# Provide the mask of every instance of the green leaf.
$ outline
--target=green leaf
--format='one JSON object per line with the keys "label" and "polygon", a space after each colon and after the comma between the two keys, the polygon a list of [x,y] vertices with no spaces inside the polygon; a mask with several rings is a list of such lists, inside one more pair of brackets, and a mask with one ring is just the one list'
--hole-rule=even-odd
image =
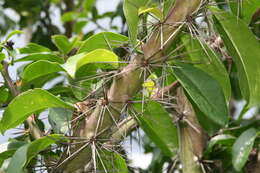
{"label": "green leaf", "polygon": [[0,103],[4,103],[8,100],[9,96],[9,92],[7,88],[3,86],[1,87],[0,88],[0,97],[1,95],[0,99]]}
{"label": "green leaf", "polygon": [[64,24],[66,22],[75,21],[77,19],[80,14],[77,12],[73,11],[69,11],[69,12],[64,13],[61,18],[61,20]]}
{"label": "green leaf", "polygon": [[97,67],[97,68],[100,67],[107,69],[116,68],[118,67],[118,56],[112,52],[105,49],[97,49],[93,51],[88,53],[84,53],[78,54],[69,58],[65,64],[64,63],[63,67],[72,78],[74,78],[77,70],[81,68],[83,66],[91,63]]}
{"label": "green leaf", "polygon": [[61,66],[59,63],[46,61],[47,60],[39,60],[41,61],[34,62],[26,67],[22,74],[22,78],[24,82],[29,82],[35,79],[49,74],[58,72],[63,71],[65,71]]}
{"label": "green leaf", "polygon": [[96,1],[97,0],[85,0],[83,4],[84,10],[87,14],[89,11],[90,9],[91,11],[91,8]]}
{"label": "green leaf", "polygon": [[[174,156],[176,153],[178,145],[178,140],[177,129],[173,123],[172,121],[173,121],[169,114],[162,106],[162,105],[154,101],[150,101],[147,103],[145,103],[144,108],[143,114],[142,116],[138,116],[138,120],[142,129],[143,129],[149,138],[161,149],[164,154],[170,157]],[[141,114],[142,110],[142,104],[135,104],[134,106]]]}
{"label": "green leaf", "polygon": [[84,27],[88,22],[86,21],[77,21],[73,26],[73,32],[77,33],[77,34],[81,33]]}
{"label": "green leaf", "polygon": [[174,70],[175,74],[179,81],[185,89],[188,94],[197,106],[207,117],[209,119],[217,124],[221,126],[225,126],[228,121],[228,112],[226,103],[224,95],[222,89],[216,80],[200,69],[196,68],[189,64],[180,63],[176,63],[177,67]]}
{"label": "green leaf", "polygon": [[100,157],[97,158],[99,158],[98,163],[98,170],[104,170],[104,172],[123,173],[128,173],[128,170],[127,165],[125,159],[120,156],[120,155],[115,152],[109,152],[104,150],[102,151],[96,151],[98,152]]}
{"label": "green leaf", "polygon": [[19,95],[13,99],[5,110],[3,114],[3,117],[0,122],[1,126],[1,132],[3,133],[8,129],[13,128],[22,123],[28,117],[33,113],[40,111],[47,108],[56,107],[61,107],[71,109],[73,109],[73,106],[65,102],[44,90],[40,89],[32,89],[34,90],[29,90]]}
{"label": "green leaf", "polygon": [[34,157],[38,155],[37,154],[45,149],[52,144],[60,142],[65,140],[64,136],[63,135],[55,134],[50,134],[52,135],[45,136],[38,139],[32,142],[28,145],[26,155],[27,156],[26,162],[27,163],[23,164],[24,169]]}
{"label": "green leaf", "polygon": [[194,39],[188,35],[186,35],[182,37],[182,42],[183,40],[184,44],[189,56],[193,62],[200,62],[194,65],[194,66],[202,70],[207,73],[214,79],[218,81],[222,88],[224,92],[227,102],[228,102],[231,96],[231,87],[230,83],[229,76],[223,64],[220,59],[213,50],[200,40]]}
{"label": "green leaf", "polygon": [[18,34],[22,34],[24,32],[20,30],[15,30],[10,33],[8,35],[5,40],[6,41],[7,41],[13,36]]}
{"label": "green leaf", "polygon": [[136,46],[137,43],[138,27],[139,20],[138,11],[139,8],[146,5],[149,0],[141,0],[143,1],[137,0],[124,0],[123,9],[126,20],[128,25],[129,35],[132,45],[132,46]]}
{"label": "green leaf", "polygon": [[23,166],[26,162],[26,155],[28,147],[28,144],[27,144],[23,146],[18,149],[14,154],[7,168],[6,172],[9,173],[24,173],[27,172],[23,170]]}
{"label": "green leaf", "polygon": [[106,49],[110,50],[113,48],[119,47],[125,43],[127,43],[129,38],[123,35],[110,32],[101,32],[90,37],[86,40],[85,40],[80,48],[79,47],[78,53],[87,52],[94,51],[92,50],[99,49]]}
{"label": "green leaf", "polygon": [[2,165],[6,159],[7,159],[13,156],[16,151],[15,149],[10,149],[12,150],[8,150],[0,153],[0,167],[1,169]]}
{"label": "green leaf", "polygon": [[61,108],[51,108],[50,107],[49,112],[48,120],[51,126],[54,133],[65,133],[69,130],[70,124],[70,119],[71,121],[73,111],[67,109]]}
{"label": "green leaf", "polygon": [[234,144],[232,150],[232,162],[235,169],[235,170],[239,171],[243,168],[246,163],[248,159],[248,157],[253,147],[254,142],[256,137],[257,137],[257,133],[256,129],[252,128],[251,128],[247,130],[240,135]]}
{"label": "green leaf", "polygon": [[259,105],[260,101],[260,81],[258,80],[260,77],[260,46],[254,36],[248,28],[246,24],[235,16],[230,13],[216,9],[212,9],[213,14],[214,13],[216,26],[225,44],[237,67],[238,71],[239,82],[241,91],[244,98],[248,103],[248,107]]}
{"label": "green leaf", "polygon": [[260,10],[260,1],[258,0],[251,0],[235,1],[229,0],[229,5],[234,15],[240,17],[245,21],[247,25],[249,25],[251,21],[254,14],[255,13],[256,13],[259,8]]}
{"label": "green leaf", "polygon": [[41,53],[33,53],[35,54],[31,54],[27,56],[23,57],[19,59],[16,59],[14,62],[32,61],[46,60],[48,61],[60,63],[64,63],[64,60],[60,57],[54,54],[50,53],[45,54]]}
{"label": "green leaf", "polygon": [[21,54],[25,54],[38,53],[46,52],[50,52],[52,51],[48,48],[35,43],[28,43],[24,48],[20,48],[19,51]]}
{"label": "green leaf", "polygon": [[163,14],[161,10],[157,7],[151,7],[153,8],[149,7],[140,7],[138,10],[138,14],[139,16],[146,13],[150,13],[156,17],[160,20],[164,19],[163,18]]}
{"label": "green leaf", "polygon": [[6,58],[5,54],[1,52],[0,53],[0,62]]}
{"label": "green leaf", "polygon": [[52,37],[52,41],[60,51],[66,55],[72,50],[73,46],[70,42],[69,40],[66,36],[62,35],[55,35],[53,36]]}
{"label": "green leaf", "polygon": [[215,145],[219,145],[232,146],[235,141],[236,138],[234,136],[227,134],[220,134],[222,135],[213,136],[215,137],[211,138],[206,149],[205,153],[209,153],[213,151],[212,150]]}

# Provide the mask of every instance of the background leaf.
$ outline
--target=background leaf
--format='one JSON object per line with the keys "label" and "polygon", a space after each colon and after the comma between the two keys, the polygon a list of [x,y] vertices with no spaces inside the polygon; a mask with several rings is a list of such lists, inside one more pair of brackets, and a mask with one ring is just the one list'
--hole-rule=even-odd
{"label": "background leaf", "polygon": [[37,53],[46,52],[50,52],[52,51],[48,48],[38,44],[34,43],[28,43],[24,48],[20,48],[19,51],[21,54],[26,54]]}
{"label": "background leaf", "polygon": [[60,65],[59,63],[46,61],[47,60],[42,60],[35,62],[27,66],[23,72],[22,77],[23,81],[28,82],[35,79],[40,77],[43,76],[53,73],[59,72],[61,71],[65,71]]}
{"label": "background leaf", "polygon": [[72,50],[73,46],[70,42],[68,38],[66,36],[62,35],[54,35],[53,37],[52,35],[52,40],[53,42],[60,51],[66,55],[67,54]]}
{"label": "background leaf", "polygon": [[97,151],[99,152],[98,163],[98,170],[103,170],[104,172],[123,173],[128,173],[128,170],[126,162],[124,158],[115,152],[110,152],[102,150],[103,151]]}
{"label": "background leaf", "polygon": [[60,63],[64,63],[64,60],[60,57],[52,53],[45,53],[47,54],[39,53],[34,53],[29,55],[28,55],[21,58],[15,60],[14,62],[30,61],[35,61],[44,60],[54,62]]}
{"label": "background leaf", "polygon": [[110,50],[114,48],[122,46],[126,43],[128,42],[128,37],[124,36],[125,35],[118,34],[111,32],[101,32],[90,37],[81,44],[83,45],[79,48],[78,53],[87,52],[94,51],[92,50],[99,49],[106,49]]}
{"label": "background leaf", "polygon": [[133,47],[136,46],[137,42],[138,26],[139,20],[138,11],[140,7],[145,6],[148,1],[149,0],[141,0],[143,1],[137,0],[124,0],[123,8],[125,17],[128,25],[129,35],[129,37],[131,41]]}
{"label": "background leaf", "polygon": [[221,126],[225,126],[228,121],[228,112],[226,103],[224,95],[222,89],[216,80],[203,71],[188,64],[180,63],[176,63],[177,67],[174,70],[175,74],[179,81],[185,89],[188,94],[200,110],[204,113],[207,118]]}
{"label": "background leaf", "polygon": [[184,44],[189,56],[193,62],[200,62],[196,64],[193,66],[197,67],[207,73],[213,78],[218,81],[222,88],[224,92],[226,100],[228,102],[231,96],[231,87],[229,79],[229,76],[225,67],[218,56],[217,55],[210,47],[201,40],[195,39],[189,36],[189,35],[185,35],[181,38],[184,43]]}
{"label": "background leaf", "polygon": [[96,66],[98,67],[102,67],[102,66],[117,68],[118,66],[118,56],[112,52],[105,49],[97,49],[93,51],[88,53],[84,53],[78,54],[74,56],[69,58],[65,64],[64,63],[63,67],[72,78],[74,78],[77,70],[81,68],[83,66],[91,63]]}
{"label": "background leaf", "polygon": [[24,166],[22,167],[26,167],[28,165],[32,158],[34,158],[40,152],[45,149],[52,144],[60,142],[65,140],[64,136],[63,135],[55,134],[50,134],[52,135],[45,136],[34,141],[29,144],[27,148],[26,156],[26,163],[22,165]]}
{"label": "background leaf", "polygon": [[248,107],[259,105],[260,101],[260,81],[258,80],[260,77],[260,45],[254,37],[254,36],[245,24],[239,19],[235,16],[230,13],[220,10],[212,9],[213,14],[214,12],[216,26],[219,31],[224,42],[237,67],[239,76],[239,82],[241,91],[243,96],[248,102]]}
{"label": "background leaf", "polygon": [[18,149],[14,154],[9,164],[6,172],[9,173],[13,173],[17,172],[21,173],[25,173],[24,169],[23,171],[23,166],[26,162],[26,155],[28,147],[28,144],[27,144],[23,146]]}
{"label": "background leaf", "polygon": [[16,127],[18,125],[24,121],[29,116],[33,113],[40,111],[47,108],[54,107],[61,107],[71,109],[73,109],[73,106],[67,103],[56,97],[48,92],[41,89],[36,89],[32,90],[29,90],[19,95],[15,98],[12,101],[5,110],[3,114],[3,117],[0,122],[1,126],[1,131],[2,133],[6,131],[7,129]]}
{"label": "background leaf", "polygon": [[256,129],[252,128],[250,128],[241,134],[236,141],[233,146],[232,153],[232,161],[234,168],[238,171],[239,171],[243,168],[246,163],[248,159],[248,157],[253,147],[254,142],[256,137],[257,137],[257,133]]}
{"label": "background leaf", "polygon": [[[162,106],[162,105],[154,101],[150,101],[147,103],[145,103],[144,107],[144,111],[142,116],[138,116],[138,123],[139,121],[141,127],[149,138],[161,149],[164,154],[170,157],[174,156],[176,153],[178,145],[178,138],[177,129],[173,123],[173,121],[169,114]],[[141,113],[142,111],[142,104],[135,104],[134,106],[136,110]]]}
{"label": "background leaf", "polygon": [[49,112],[48,120],[55,134],[56,133],[65,133],[69,130],[70,124],[70,119],[71,121],[73,111],[67,109],[61,108],[51,108],[50,107]]}

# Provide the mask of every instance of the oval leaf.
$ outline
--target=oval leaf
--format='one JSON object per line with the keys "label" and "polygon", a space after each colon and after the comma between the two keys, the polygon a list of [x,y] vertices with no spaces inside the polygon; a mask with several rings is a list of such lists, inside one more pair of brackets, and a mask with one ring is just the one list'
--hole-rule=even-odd
{"label": "oval leaf", "polygon": [[125,43],[127,43],[129,38],[123,35],[110,32],[102,32],[89,37],[88,39],[84,41],[82,45],[78,51],[78,53],[87,52],[94,51],[92,50],[99,49],[106,49],[110,50],[113,48],[119,47]]}
{"label": "oval leaf", "polygon": [[[138,121],[140,125],[150,139],[161,149],[164,154],[170,157],[174,156],[176,153],[178,145],[178,138],[177,129],[174,124],[173,125],[172,119],[169,115],[169,114],[162,106],[162,105],[154,101],[149,101],[151,102],[146,103],[144,109],[143,115],[142,116],[138,116]],[[140,112],[142,112],[142,104],[135,104],[134,107]]]}
{"label": "oval leaf", "polygon": [[188,64],[176,63],[178,67],[174,68],[174,71],[176,76],[191,98],[195,103],[200,110],[212,121],[221,126],[225,126],[228,121],[228,112],[226,103],[224,95],[222,89],[216,80],[203,71]]}
{"label": "oval leaf", "polygon": [[62,108],[51,108],[50,107],[49,112],[48,120],[51,126],[53,131],[56,133],[66,133],[69,129],[70,125],[70,121],[72,117],[73,111]]}
{"label": "oval leaf", "polygon": [[259,82],[260,74],[260,45],[257,41],[254,36],[243,21],[239,19],[234,15],[231,14],[231,13],[215,9],[211,9],[214,13],[216,26],[219,31],[224,42],[237,67],[238,71],[239,82],[242,94],[248,103],[248,107],[259,105],[260,101],[260,80]]}
{"label": "oval leaf", "polygon": [[18,149],[14,154],[7,168],[6,172],[9,173],[24,173],[27,172],[23,170],[23,166],[26,162],[26,155],[28,147],[28,144],[27,144],[23,146]]}
{"label": "oval leaf", "polygon": [[97,166],[99,171],[101,172],[105,171],[103,172],[124,173],[128,173],[128,170],[127,165],[125,159],[120,156],[120,155],[115,152],[109,152],[105,150],[98,151],[97,149],[98,158],[99,158],[97,163],[99,164]]}
{"label": "oval leaf", "polygon": [[27,66],[23,72],[22,77],[23,81],[28,82],[40,77],[53,73],[59,72],[64,70],[60,65],[59,63],[46,61],[45,60],[41,60],[36,62],[35,62]]}
{"label": "oval leaf", "polygon": [[49,53],[45,54],[41,53],[33,53],[35,54],[31,54],[26,56],[19,59],[16,59],[14,62],[30,61],[34,61],[45,60],[53,62],[62,63],[64,63],[64,60],[60,57],[54,54]]}
{"label": "oval leaf", "polygon": [[257,133],[256,129],[252,128],[251,128],[247,130],[240,135],[234,144],[232,150],[232,162],[235,169],[235,170],[239,171],[243,168],[246,163],[248,159],[248,157],[253,147],[254,142],[256,137],[257,137]]}
{"label": "oval leaf", "polygon": [[29,54],[34,53],[47,52],[51,52],[51,50],[49,48],[39,45],[35,43],[28,43],[24,48],[20,48],[19,51],[21,54]]}
{"label": "oval leaf", "polygon": [[182,37],[182,42],[183,40],[184,44],[189,56],[193,62],[198,62],[200,63],[193,65],[195,66],[209,74],[211,77],[218,81],[222,88],[224,92],[227,101],[230,101],[229,100],[231,96],[231,87],[230,83],[229,76],[223,64],[220,59],[212,49],[206,44],[200,40],[194,39],[188,35],[186,35]]}
{"label": "oval leaf", "polygon": [[66,55],[67,54],[72,50],[73,46],[70,42],[69,40],[66,36],[62,35],[56,35],[52,36],[52,41],[60,51]]}
{"label": "oval leaf", "polygon": [[64,138],[65,139],[63,135],[55,134],[51,134],[53,135],[45,136],[34,141],[29,144],[27,150],[26,155],[27,157],[25,165],[24,163],[23,166],[24,168],[28,165],[32,158],[34,158],[40,152],[45,149],[52,144],[59,142],[64,141]]}
{"label": "oval leaf", "polygon": [[65,102],[46,91],[41,89],[33,89],[35,90],[30,90],[23,93],[19,95],[15,98],[12,101],[5,110],[3,114],[3,117],[0,122],[1,126],[1,132],[3,133],[8,129],[13,128],[25,121],[27,117],[29,117],[32,113],[43,110],[44,109],[54,107],[61,107],[66,108],[73,109],[73,106]]}
{"label": "oval leaf", "polygon": [[211,138],[206,149],[205,153],[207,154],[211,152],[214,146],[219,144],[222,145],[228,146],[232,146],[236,138],[234,136],[227,134],[220,134],[222,135],[213,136],[215,137]]}
{"label": "oval leaf", "polygon": [[89,53],[84,53],[78,54],[69,58],[65,64],[64,63],[63,67],[68,73],[72,78],[74,78],[77,70],[81,68],[83,66],[87,64],[93,63],[98,67],[104,67],[104,65],[109,68],[110,67],[117,68],[118,66],[118,56],[112,52],[105,49],[97,49]]}
{"label": "oval leaf", "polygon": [[128,25],[129,35],[132,44],[134,47],[137,43],[138,25],[139,21],[138,10],[140,7],[145,6],[148,1],[149,0],[141,0],[143,1],[137,0],[124,0],[123,9],[126,20]]}

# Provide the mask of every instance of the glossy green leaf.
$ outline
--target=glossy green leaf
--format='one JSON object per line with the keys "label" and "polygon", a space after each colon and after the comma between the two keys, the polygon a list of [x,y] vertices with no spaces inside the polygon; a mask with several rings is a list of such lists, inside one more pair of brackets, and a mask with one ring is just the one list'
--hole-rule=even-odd
{"label": "glossy green leaf", "polygon": [[24,82],[28,82],[40,77],[53,73],[59,72],[64,70],[59,63],[46,61],[47,60],[39,60],[41,61],[34,62],[26,67],[23,72],[22,77],[22,78]]}
{"label": "glossy green leaf", "polygon": [[220,59],[212,49],[206,44],[201,41],[194,39],[188,35],[186,35],[182,37],[182,41],[183,41],[189,57],[190,57],[193,62],[200,62],[194,65],[194,66],[204,71],[210,75],[213,78],[218,81],[222,88],[224,92],[226,100],[228,102],[231,96],[231,87],[228,73]]}
{"label": "glossy green leaf", "polygon": [[124,36],[125,35],[118,34],[111,32],[101,32],[90,37],[86,40],[84,41],[82,45],[78,51],[78,53],[87,52],[94,51],[92,50],[99,49],[106,49],[110,50],[113,48],[119,47],[128,42],[128,37]]}
{"label": "glossy green leaf", "polygon": [[3,66],[1,62],[5,59],[5,54],[1,52],[0,53],[0,72],[3,68]]}
{"label": "glossy green leaf", "polygon": [[203,71],[189,64],[180,63],[176,63],[177,67],[174,70],[175,74],[179,81],[185,89],[188,94],[197,106],[207,117],[209,119],[217,124],[221,126],[225,126],[228,121],[228,112],[224,94],[221,87],[220,87],[219,83],[206,73]]}
{"label": "glossy green leaf", "polygon": [[84,0],[83,6],[84,8],[84,10],[86,13],[89,12],[89,11],[93,5],[96,1],[97,0]]}
{"label": "glossy green leaf", "polygon": [[238,16],[244,20],[242,21],[245,21],[247,25],[250,24],[251,21],[254,14],[255,13],[260,9],[260,1],[258,0],[251,0],[235,1],[229,0],[229,5],[231,9],[231,10],[235,16]]}
{"label": "glossy green leaf", "polygon": [[77,33],[78,34],[82,32],[83,30],[83,29],[88,22],[86,21],[77,21],[73,26],[73,32]]}
{"label": "glossy green leaf", "polygon": [[252,128],[250,128],[241,134],[235,142],[232,149],[232,162],[235,169],[235,170],[239,171],[243,168],[246,163],[248,159],[248,157],[253,147],[254,142],[256,137],[257,137],[257,133],[256,129]]}
{"label": "glossy green leaf", "polygon": [[34,157],[37,156],[38,153],[50,146],[50,145],[55,143],[64,142],[65,139],[63,135],[55,134],[50,134],[52,135],[45,136],[38,139],[30,143],[29,144],[27,148],[26,157],[26,162],[27,163],[23,164],[24,169]]}
{"label": "glossy green leaf", "polygon": [[42,88],[45,84],[54,79],[55,79],[55,78],[60,76],[60,74],[56,73],[53,73],[46,75],[39,78],[37,78],[29,82],[23,82],[22,80],[21,87],[21,91],[26,91],[30,89],[37,88]]}
{"label": "glossy green leaf", "polygon": [[0,62],[6,58],[4,57],[6,57],[4,53],[0,52]]}
{"label": "glossy green leaf", "polygon": [[28,43],[24,48],[20,48],[19,51],[21,54],[26,54],[37,53],[46,52],[50,52],[52,51],[48,48],[35,43]]}
{"label": "glossy green leaf", "polygon": [[93,51],[88,53],[84,53],[78,54],[74,56],[69,58],[65,64],[64,63],[63,67],[68,73],[72,78],[74,78],[77,70],[81,68],[83,66],[90,63],[98,67],[102,67],[106,69],[116,68],[118,67],[118,56],[112,52],[105,49],[97,49]]}
{"label": "glossy green leaf", "polygon": [[3,86],[1,87],[0,88],[0,103],[4,103],[8,100],[9,96],[9,92],[7,88]]}
{"label": "glossy green leaf", "polygon": [[[162,106],[162,105],[154,101],[150,101],[150,102],[144,104],[144,111],[142,116],[138,116],[138,120],[140,124],[141,127],[149,138],[161,149],[164,154],[170,157],[174,156],[176,153],[178,145],[178,140],[177,129],[173,123],[172,121],[173,121],[169,114]],[[142,113],[142,104],[135,104],[134,106],[138,112]]]}
{"label": "glossy green leaf", "polygon": [[143,1],[137,0],[124,0],[123,8],[125,17],[128,25],[129,35],[131,42],[133,46],[136,46],[137,43],[138,27],[139,20],[138,11],[139,8],[146,5],[146,3],[150,0],[141,0]]}
{"label": "glossy green leaf", "polygon": [[248,103],[248,107],[259,105],[260,101],[260,79],[259,81],[260,75],[260,45],[257,41],[254,36],[248,28],[246,24],[235,16],[230,13],[215,9],[212,9],[215,17],[215,25],[219,31],[224,42],[237,67],[238,71],[239,82],[241,91],[244,98]]}
{"label": "glossy green leaf", "polygon": [[27,56],[23,57],[19,59],[16,59],[14,62],[32,61],[46,60],[48,61],[60,63],[64,63],[64,60],[60,57],[54,54],[50,53],[42,54],[44,53],[33,53],[35,54],[31,54]]}
{"label": "glossy green leaf", "polygon": [[51,126],[54,133],[65,133],[69,130],[70,124],[70,119],[71,121],[73,111],[67,109],[61,108],[51,108],[50,107],[49,112],[48,120]]}
{"label": "glossy green leaf", "polygon": [[13,156],[16,151],[15,149],[10,149],[12,150],[8,150],[0,153],[0,167],[1,169],[2,165],[6,159],[7,159]]}
{"label": "glossy green leaf", "polygon": [[151,7],[153,8],[147,7],[140,7],[138,10],[138,15],[144,14],[146,13],[150,13],[156,17],[161,20],[163,19],[163,14],[161,10],[157,7]]}
{"label": "glossy green leaf", "polygon": [[115,152],[109,152],[104,150],[102,151],[96,151],[99,153],[98,162],[98,170],[103,170],[104,172],[123,173],[128,173],[128,170],[127,165],[125,159],[120,156],[120,155]]}
{"label": "glossy green leaf", "polygon": [[78,18],[79,14],[79,13],[74,11],[70,11],[65,13],[64,13],[61,18],[61,20],[63,23],[67,22],[74,21]]}
{"label": "glossy green leaf", "polygon": [[206,149],[205,153],[209,153],[212,152],[213,147],[216,145],[228,146],[232,146],[235,141],[236,138],[234,136],[227,134],[222,134],[215,136],[213,138],[212,137],[208,143],[208,145]]}
{"label": "glossy green leaf", "polygon": [[56,107],[61,107],[71,109],[73,109],[73,106],[65,102],[46,91],[41,89],[32,89],[34,90],[29,90],[19,95],[11,101],[7,108],[5,110],[3,114],[3,117],[0,122],[1,127],[1,132],[3,133],[8,129],[13,128],[22,123],[29,116],[33,113],[40,111],[47,108]]}
{"label": "glossy green leaf", "polygon": [[15,30],[11,32],[7,35],[7,36],[5,40],[6,41],[7,41],[13,36],[18,34],[22,34],[24,32],[20,30]]}
{"label": "glossy green leaf", "polygon": [[53,36],[52,37],[52,41],[60,51],[66,55],[67,54],[71,51],[73,47],[69,40],[66,36],[62,35],[55,35]]}
{"label": "glossy green leaf", "polygon": [[23,166],[26,162],[26,155],[28,147],[28,144],[27,144],[23,146],[18,149],[14,154],[7,168],[6,173],[23,173],[27,172],[23,169]]}

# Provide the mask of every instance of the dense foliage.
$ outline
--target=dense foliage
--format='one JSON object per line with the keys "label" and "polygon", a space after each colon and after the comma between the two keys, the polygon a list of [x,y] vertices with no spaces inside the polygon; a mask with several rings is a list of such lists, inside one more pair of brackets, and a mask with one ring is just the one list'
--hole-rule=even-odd
{"label": "dense foliage", "polygon": [[[0,68],[2,80],[0,84],[0,108],[3,112],[0,121],[0,132],[9,138],[8,142],[0,144],[0,172],[12,173],[33,172],[104,172],[108,173],[145,172],[163,172],[204,173],[208,172],[225,173],[258,173],[260,169],[260,123],[259,119],[260,91],[260,0],[125,0],[118,3],[115,11],[100,13],[94,0],[0,0],[0,37]],[[129,137],[144,148],[145,153],[152,153],[152,160],[147,169],[134,167],[128,157],[127,150],[121,145]],[[28,42],[26,46],[20,48],[15,39],[22,35]],[[61,16],[58,23],[54,21],[56,15]],[[8,132],[16,135],[7,136]]]}

